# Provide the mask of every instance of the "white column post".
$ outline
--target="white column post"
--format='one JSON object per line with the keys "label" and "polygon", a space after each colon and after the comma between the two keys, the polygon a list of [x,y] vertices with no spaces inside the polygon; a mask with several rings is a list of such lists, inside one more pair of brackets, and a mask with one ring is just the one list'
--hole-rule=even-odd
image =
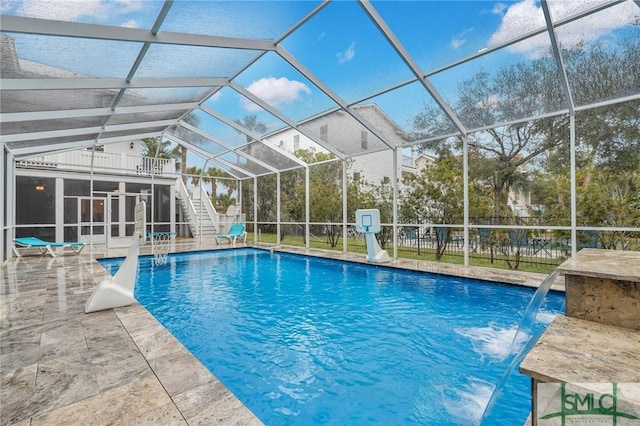
{"label": "white column post", "polygon": [[347,232],[347,217],[348,213],[347,204],[348,201],[347,196],[348,191],[347,186],[347,160],[342,160],[343,167],[342,180],[342,190],[343,198],[342,196],[343,210],[342,218],[343,248],[343,253],[346,253],[348,249]]}
{"label": "white column post", "polygon": [[118,215],[119,219],[119,226],[118,237],[126,237],[126,194],[125,196],[126,190],[126,183],[122,181],[119,182],[118,191],[119,191],[118,200],[119,200],[118,205],[119,211]]}
{"label": "white column post", "polygon": [[310,249],[310,172],[309,165],[306,165],[305,168],[305,245],[306,249]]}
{"label": "white column post", "polygon": [[276,211],[276,220],[277,224],[276,229],[277,234],[276,237],[276,244],[280,245],[281,222],[281,196],[280,192],[281,188],[281,173],[277,171],[276,178]]}
{"label": "white column post", "polygon": [[468,179],[469,169],[468,140],[466,134],[463,138],[463,204],[464,216],[463,221],[464,225],[463,236],[464,242],[463,246],[464,254],[464,266],[469,266],[470,260],[469,245],[469,183]]}
{"label": "white column post", "polygon": [[258,242],[258,194],[257,181],[257,177],[254,177],[254,183],[253,187],[254,197],[254,203],[253,207],[254,209],[254,242]]}
{"label": "white column post", "polygon": [[398,157],[402,152],[401,148],[400,150],[396,147],[393,151],[393,180],[392,213],[392,229],[393,235],[392,239],[393,243],[393,258],[397,259],[398,255],[397,244],[397,235],[398,237],[397,228],[398,204]]}
{"label": "white column post", "polygon": [[576,136],[575,131],[575,115],[573,112],[570,116],[570,173],[571,209],[571,242],[572,246],[571,251],[571,256],[575,256],[577,252],[577,193],[576,162],[576,151],[575,140]]}
{"label": "white column post", "polygon": [[176,202],[175,204],[176,196],[175,185],[170,185],[169,190],[170,188],[170,195],[169,199],[171,200],[170,205],[170,232],[175,233],[176,231],[176,222],[175,218],[176,214]]}
{"label": "white column post", "polygon": [[55,197],[54,201],[55,215],[55,237],[56,241],[64,241],[64,178],[55,178]]}

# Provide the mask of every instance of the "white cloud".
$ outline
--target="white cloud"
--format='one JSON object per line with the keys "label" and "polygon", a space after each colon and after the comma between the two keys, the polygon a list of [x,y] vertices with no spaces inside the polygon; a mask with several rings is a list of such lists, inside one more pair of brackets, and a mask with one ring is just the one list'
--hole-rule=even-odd
{"label": "white cloud", "polygon": [[339,63],[344,63],[350,61],[355,55],[355,46],[356,42],[352,42],[350,45],[344,52],[340,52],[336,54]]}
{"label": "white cloud", "polygon": [[134,12],[141,9],[144,5],[142,0],[32,0],[23,0],[17,10],[17,15],[38,18],[68,21],[77,21],[82,17],[92,17],[99,21],[105,21],[112,17],[127,13]]}
{"label": "white cloud", "polygon": [[71,0],[24,0],[21,7],[17,10],[19,15],[30,17],[69,21],[75,21],[82,16],[99,16],[105,12],[104,5],[100,0],[89,0],[85,1]]}
{"label": "white cloud", "polygon": [[492,13],[497,14],[501,14],[507,7],[507,5],[503,3],[497,3],[493,6],[492,11]]}
{"label": "white cloud", "polygon": [[541,8],[536,7],[535,0],[524,0],[509,7],[504,15],[500,26],[496,32],[492,35],[489,41],[489,46],[492,47],[512,39],[517,36],[525,33],[531,30],[545,27],[545,23]]}
{"label": "white cloud", "polygon": [[143,0],[102,0],[106,3],[115,3],[117,6],[117,8],[126,12],[130,12],[139,10],[143,8]]}
{"label": "white cloud", "polygon": [[[583,18],[577,22],[568,24],[558,27],[556,31],[560,42],[564,48],[569,48],[584,42],[591,42],[617,29],[630,24],[640,18],[640,9],[632,2],[626,2]],[[537,4],[535,0],[523,0],[510,6],[504,15],[500,27],[491,37],[488,44],[490,48],[533,30],[546,27],[542,10]],[[591,8],[598,4],[602,4],[604,0],[563,0],[549,2],[552,18],[557,20]],[[524,54],[530,57],[538,57],[549,53],[549,38],[545,33],[508,47],[510,51]]]}
{"label": "white cloud", "polygon": [[470,28],[452,36],[450,44],[453,49],[455,50],[459,48],[461,46],[466,43],[466,35],[472,31],[473,31],[473,28]]}
{"label": "white cloud", "polygon": [[[271,77],[267,77],[253,82],[247,88],[247,90],[264,101],[272,106],[277,107],[283,104],[289,104],[299,99],[303,93],[311,94],[311,90],[303,83],[298,81],[288,79],[284,77],[279,78]],[[256,105],[245,100],[242,104],[249,111],[255,111],[259,109]]]}
{"label": "white cloud", "polygon": [[138,24],[137,21],[132,19],[133,20],[129,20],[121,24],[120,23],[120,27],[131,28],[138,28]]}
{"label": "white cloud", "polygon": [[217,91],[217,92],[213,94],[213,95],[208,98],[208,101],[215,102],[217,102],[222,97],[222,93],[221,91]]}

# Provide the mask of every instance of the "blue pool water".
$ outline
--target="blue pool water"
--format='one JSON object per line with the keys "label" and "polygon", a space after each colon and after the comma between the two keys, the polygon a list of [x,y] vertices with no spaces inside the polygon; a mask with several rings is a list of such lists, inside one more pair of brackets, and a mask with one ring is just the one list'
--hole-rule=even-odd
{"label": "blue pool water", "polygon": [[[486,402],[512,356],[507,353],[519,321],[534,291],[528,289],[485,282],[388,268],[243,248],[234,250],[173,254],[165,266],[152,266],[151,257],[140,257],[140,270],[134,296],[218,378],[267,425],[349,425],[374,424],[478,425]],[[485,424],[522,425],[530,410],[529,379],[515,372]],[[548,296],[539,318],[544,328],[563,305],[563,296],[553,293]],[[113,275],[123,259],[100,260]]]}

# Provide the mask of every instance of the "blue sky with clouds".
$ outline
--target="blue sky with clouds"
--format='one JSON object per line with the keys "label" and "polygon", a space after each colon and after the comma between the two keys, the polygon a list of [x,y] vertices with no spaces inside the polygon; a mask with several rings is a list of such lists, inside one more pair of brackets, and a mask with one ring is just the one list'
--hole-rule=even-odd
{"label": "blue sky with clouds", "polygon": [[[372,0],[372,4],[422,70],[428,72],[533,30],[545,27],[541,6],[537,0],[503,1],[382,1]],[[329,4],[281,43],[283,48],[291,53],[314,75],[349,104],[368,94],[414,77],[377,30],[360,5],[352,1],[337,1]],[[176,0],[161,30],[264,39],[275,38],[319,5],[316,1],[271,2],[267,1],[187,2]],[[36,40],[39,36],[16,35],[19,54],[30,60],[98,77],[124,77],[142,45],[130,43],[56,38],[43,44]],[[10,0],[0,2],[4,14],[142,28],[150,28],[163,5],[157,0]],[[335,106],[322,92],[275,53],[269,53],[238,77],[237,82],[294,120],[299,120]],[[147,77],[190,76],[227,76],[233,68],[251,58],[256,52],[239,52],[240,60],[228,51],[207,56],[206,49],[183,46],[153,46],[138,75]],[[549,37],[542,35],[491,53],[480,59],[433,76],[431,80],[449,102],[454,103],[457,84],[482,69],[494,69],[505,63],[527,61],[548,53]],[[612,43],[636,19],[640,19],[640,8],[631,0],[558,29],[558,38],[564,47],[606,38]],[[395,95],[385,95],[375,100],[395,122],[406,128],[411,118],[431,101],[424,91],[413,87]],[[272,129],[282,124],[226,89],[206,103],[233,119],[258,112]],[[605,0],[557,0],[549,2],[553,19],[559,19],[600,4]],[[172,67],[162,63],[164,54],[180,59]]]}

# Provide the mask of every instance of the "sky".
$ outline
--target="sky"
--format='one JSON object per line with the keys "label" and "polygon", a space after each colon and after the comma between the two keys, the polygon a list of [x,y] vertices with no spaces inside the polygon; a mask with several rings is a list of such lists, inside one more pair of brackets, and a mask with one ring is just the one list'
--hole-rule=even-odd
{"label": "sky", "polygon": [[[373,1],[372,5],[423,72],[432,71],[545,26],[541,5],[537,0],[503,1]],[[301,62],[303,66],[347,103],[353,103],[372,93],[413,78],[413,74],[380,33],[359,4],[352,1],[337,1],[329,4],[302,26],[283,40],[281,46]],[[274,39],[321,4],[315,1],[225,1],[221,2],[176,0],[169,12],[161,30],[258,39]],[[69,39],[22,35],[15,35],[19,54],[29,60],[98,77],[124,77],[141,48],[140,43]],[[234,80],[296,122],[337,105],[322,91],[278,55],[272,52],[265,55]],[[163,3],[155,0],[0,0],[2,14],[150,29]],[[235,70],[257,55],[257,51],[236,51],[185,46],[153,45],[135,77],[171,77],[232,76]],[[488,54],[480,59],[436,74],[429,79],[449,104],[456,104],[456,86],[481,69],[492,71],[504,64],[524,62],[549,54],[549,37],[544,34]],[[630,23],[640,18],[640,8],[632,0],[557,29],[558,38],[565,48],[581,42],[605,41],[613,44]],[[377,97],[373,100],[402,128],[410,130],[411,118],[434,101],[420,86],[413,86]],[[226,87],[205,104],[235,120],[250,114],[258,114],[270,131],[282,127],[283,123]],[[599,4],[605,0],[549,0],[552,18],[557,20]],[[223,131],[213,120],[208,126],[210,131]],[[228,137],[238,133],[227,128]]]}

